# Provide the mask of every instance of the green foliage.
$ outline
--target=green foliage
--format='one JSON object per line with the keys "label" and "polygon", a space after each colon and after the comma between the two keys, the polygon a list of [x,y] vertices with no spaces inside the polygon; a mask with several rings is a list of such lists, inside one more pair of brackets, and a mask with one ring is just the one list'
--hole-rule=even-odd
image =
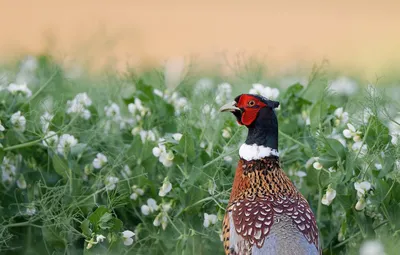
{"label": "green foliage", "polygon": [[[217,85],[225,81],[221,77],[205,78],[198,81],[188,76],[175,88],[166,87],[163,74],[158,71],[150,71],[140,74],[130,72],[123,76],[109,74],[98,77],[70,77],[69,71],[54,63],[50,56],[40,56],[35,60],[24,60],[16,70],[8,70],[10,82],[1,85],[4,89],[0,91],[0,124],[5,128],[0,133],[0,170],[2,174],[0,189],[0,253],[7,254],[84,254],[223,254],[220,238],[222,220],[229,198],[240,145],[245,140],[246,128],[237,126],[233,116],[217,113],[221,104],[232,100],[237,94],[246,93],[252,87],[241,84],[266,79],[263,68],[259,65],[242,64],[246,70],[236,70],[237,77],[231,77],[230,81],[239,80],[233,86]],[[400,151],[394,138],[398,137],[400,126],[396,117],[399,106],[378,90],[363,92],[353,95],[329,93],[327,81],[317,68],[310,76],[309,85],[297,83],[280,90],[278,110],[281,160],[284,170],[308,200],[317,218],[323,254],[356,254],[365,239],[379,239],[384,245],[386,254],[395,254],[400,232]],[[27,87],[14,91],[8,87],[9,83],[23,78],[29,80]],[[333,189],[336,195],[326,206],[326,198]],[[352,132],[346,123],[352,123],[356,130]],[[15,115],[19,110],[24,119]],[[252,70],[257,74],[246,73]]]}

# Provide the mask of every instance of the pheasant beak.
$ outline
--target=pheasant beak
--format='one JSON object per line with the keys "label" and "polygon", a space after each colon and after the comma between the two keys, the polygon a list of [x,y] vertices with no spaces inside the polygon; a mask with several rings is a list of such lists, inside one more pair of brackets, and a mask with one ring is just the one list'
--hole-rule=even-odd
{"label": "pheasant beak", "polygon": [[234,101],[232,102],[227,104],[221,107],[219,111],[222,112],[228,112],[228,111],[230,112],[241,111],[241,109],[237,107],[236,106],[236,101]]}

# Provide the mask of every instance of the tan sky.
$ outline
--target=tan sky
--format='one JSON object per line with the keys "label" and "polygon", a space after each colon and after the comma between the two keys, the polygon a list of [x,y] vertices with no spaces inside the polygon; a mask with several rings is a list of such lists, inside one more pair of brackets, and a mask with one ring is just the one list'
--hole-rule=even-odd
{"label": "tan sky", "polygon": [[49,48],[49,37],[52,44],[52,52],[61,57],[69,56],[83,58],[89,57],[99,63],[111,58],[120,64],[129,61],[160,60],[173,56],[186,56],[193,55],[207,59],[212,59],[222,52],[231,56],[243,52],[266,56],[277,69],[303,61],[308,62],[319,61],[323,58],[329,59],[332,66],[339,67],[345,70],[350,67],[363,72],[378,72],[384,69],[400,67],[400,14],[400,1],[378,0],[367,1],[351,0],[324,1],[304,0],[261,1],[249,0],[213,0],[194,1],[186,0],[149,0],[145,1],[131,0],[70,0],[66,1],[52,0],[0,0],[0,57],[11,57],[24,52],[39,52]]}

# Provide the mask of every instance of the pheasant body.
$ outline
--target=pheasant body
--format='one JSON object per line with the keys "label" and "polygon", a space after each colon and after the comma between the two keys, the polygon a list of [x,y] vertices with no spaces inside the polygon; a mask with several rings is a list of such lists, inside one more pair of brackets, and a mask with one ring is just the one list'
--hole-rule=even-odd
{"label": "pheasant body", "polygon": [[279,166],[279,161],[277,157],[270,157],[259,160],[248,161],[241,159],[238,164],[231,195],[224,222],[223,231],[224,243],[226,254],[317,254],[318,240],[317,230],[314,216],[308,204]]}
{"label": "pheasant body", "polygon": [[223,241],[226,254],[249,255],[277,254],[282,255],[309,255],[320,254],[318,239],[318,231],[315,219],[307,201],[297,189],[280,167],[278,148],[278,124],[274,109],[280,104],[257,95],[243,94],[236,98],[233,103],[222,107],[220,111],[231,111],[235,116],[239,124],[244,125],[248,128],[248,136],[245,143],[241,147],[239,151],[240,159],[237,166],[229,202],[223,223]]}

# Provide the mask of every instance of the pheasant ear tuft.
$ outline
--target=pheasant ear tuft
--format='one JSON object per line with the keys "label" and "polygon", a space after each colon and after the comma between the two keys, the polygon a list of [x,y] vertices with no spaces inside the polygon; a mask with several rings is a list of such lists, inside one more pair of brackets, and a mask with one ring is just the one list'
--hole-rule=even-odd
{"label": "pheasant ear tuft", "polygon": [[274,101],[270,100],[268,102],[268,106],[272,108],[273,109],[277,108],[278,106],[279,108],[280,103],[278,101]]}

